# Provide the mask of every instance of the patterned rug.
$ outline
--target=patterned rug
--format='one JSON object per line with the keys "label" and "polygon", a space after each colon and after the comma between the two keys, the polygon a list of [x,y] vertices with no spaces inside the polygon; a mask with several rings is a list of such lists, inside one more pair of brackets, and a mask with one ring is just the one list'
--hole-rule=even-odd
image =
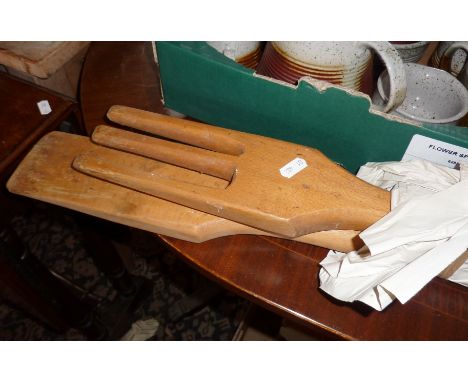
{"label": "patterned rug", "polygon": [[[129,228],[129,235],[125,243],[116,245],[130,273],[147,278],[152,281],[152,292],[134,313],[131,322],[139,320],[154,319],[159,322],[159,328],[151,340],[231,340],[247,311],[249,306],[248,302],[216,286],[163,247],[151,233]],[[43,203],[35,203],[31,210],[13,219],[12,226],[29,248],[31,252],[53,271],[103,301],[112,301],[116,293],[109,281],[98,270],[84,248],[80,231],[74,219],[63,210]],[[71,329],[64,333],[56,333],[5,301],[0,301],[0,340],[82,340],[86,339],[78,331]],[[201,292],[205,294],[206,303],[194,310],[184,313],[184,304],[190,296]]]}

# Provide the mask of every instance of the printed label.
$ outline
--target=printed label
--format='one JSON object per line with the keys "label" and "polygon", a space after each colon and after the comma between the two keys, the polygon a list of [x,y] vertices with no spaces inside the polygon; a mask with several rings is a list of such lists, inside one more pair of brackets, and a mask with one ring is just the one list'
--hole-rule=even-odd
{"label": "printed label", "polygon": [[295,159],[288,163],[279,170],[281,175],[284,177],[289,178],[293,177],[295,175],[299,172],[306,168],[308,166],[305,160],[301,158],[295,158]]}
{"label": "printed label", "polygon": [[452,168],[457,167],[460,163],[464,163],[468,164],[468,149],[441,141],[430,138],[420,135],[414,135],[402,159],[404,161],[415,159],[423,159],[441,165]]}
{"label": "printed label", "polygon": [[42,100],[37,103],[38,108],[41,114],[41,115],[45,115],[49,114],[52,110],[48,101],[46,100]]}

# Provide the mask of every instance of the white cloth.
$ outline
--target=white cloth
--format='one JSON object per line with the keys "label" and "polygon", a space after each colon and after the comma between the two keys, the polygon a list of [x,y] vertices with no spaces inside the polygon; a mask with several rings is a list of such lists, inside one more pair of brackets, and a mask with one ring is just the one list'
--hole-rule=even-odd
{"label": "white cloth", "polygon": [[121,341],[144,341],[149,339],[155,335],[160,325],[158,321],[152,318],[144,320],[139,320],[133,323],[131,327],[127,333],[121,338]]}
{"label": "white cloth", "polygon": [[[407,301],[450,264],[464,253],[468,246],[468,181],[467,166],[458,171],[421,160],[404,162],[368,163],[361,168],[357,175],[362,179],[392,192],[392,211],[359,235],[367,247],[347,254],[331,251],[321,263],[320,277],[321,289],[338,299],[351,302],[357,300],[361,301],[381,311],[397,297],[403,304]],[[468,261],[448,279],[468,287]]]}

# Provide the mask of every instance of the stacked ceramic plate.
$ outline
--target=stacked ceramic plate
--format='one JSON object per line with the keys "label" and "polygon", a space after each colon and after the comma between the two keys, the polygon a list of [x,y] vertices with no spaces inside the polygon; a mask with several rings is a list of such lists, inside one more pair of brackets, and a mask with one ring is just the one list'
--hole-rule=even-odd
{"label": "stacked ceramic plate", "polygon": [[253,51],[244,56],[240,57],[236,59],[236,62],[244,66],[252,69],[256,69],[262,55],[262,46],[260,45]]}
{"label": "stacked ceramic plate", "polygon": [[310,76],[314,78],[354,89],[361,89],[364,75],[370,63],[371,55],[369,52],[368,57],[357,65],[349,69],[343,65],[329,66],[316,65],[302,61],[285,52],[274,42],[269,42],[266,46],[260,63],[258,67],[258,73],[294,84],[297,83],[298,79],[304,76]]}
{"label": "stacked ceramic plate", "polygon": [[252,69],[256,69],[261,57],[262,53],[263,44],[258,41],[207,41],[208,44],[227,57],[233,60],[242,65]]}

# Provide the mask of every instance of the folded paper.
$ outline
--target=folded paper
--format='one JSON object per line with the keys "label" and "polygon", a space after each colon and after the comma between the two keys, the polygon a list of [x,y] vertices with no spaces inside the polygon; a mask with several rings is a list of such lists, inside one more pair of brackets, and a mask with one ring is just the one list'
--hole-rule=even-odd
{"label": "folded paper", "polygon": [[[392,211],[359,235],[367,246],[362,249],[347,254],[331,251],[321,263],[322,267],[319,275],[321,284],[320,288],[334,297],[344,301],[361,301],[381,311],[396,298],[405,303],[432,279],[466,252],[468,245],[468,185],[467,168],[462,166],[460,170],[451,169],[421,160],[402,162],[368,163],[360,169],[357,176],[373,184],[392,191]],[[468,261],[447,279],[464,285],[468,285]]]}

